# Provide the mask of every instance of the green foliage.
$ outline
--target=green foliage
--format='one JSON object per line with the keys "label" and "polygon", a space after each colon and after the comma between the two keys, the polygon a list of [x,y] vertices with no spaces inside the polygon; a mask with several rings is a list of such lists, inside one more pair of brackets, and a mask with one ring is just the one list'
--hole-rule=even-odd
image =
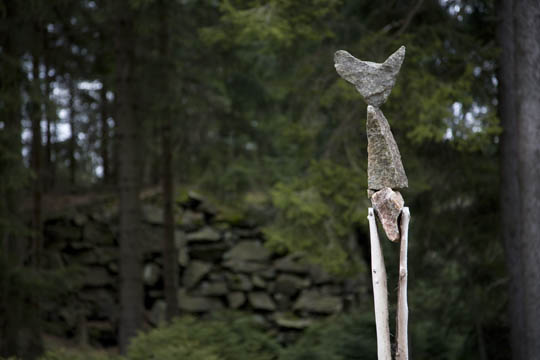
{"label": "green foliage", "polygon": [[345,316],[341,316],[334,319],[330,319],[309,328],[299,341],[289,348],[286,348],[279,360],[368,360],[377,358],[377,348],[375,334],[375,326],[372,315],[358,312]]}
{"label": "green foliage", "polygon": [[334,273],[341,273],[355,271],[362,265],[359,261],[358,254],[348,255],[347,246],[351,228],[365,222],[364,210],[367,202],[360,200],[364,198],[361,184],[366,181],[359,174],[352,170],[328,161],[312,162],[307,176],[301,179],[295,179],[288,183],[277,183],[271,192],[273,204],[279,209],[278,215],[273,224],[263,229],[268,239],[268,246],[279,251],[289,250],[295,252],[307,253],[310,260],[321,263]]}
{"label": "green foliage", "polygon": [[121,360],[120,356],[111,355],[104,352],[98,352],[93,350],[87,349],[82,351],[78,349],[58,349],[46,352],[39,360]]}
{"label": "green foliage", "polygon": [[232,314],[221,314],[210,320],[204,320],[188,317],[179,318],[170,325],[145,333],[140,334],[133,342],[128,351],[127,358],[131,360],[144,360],[153,359],[174,360],[182,358],[187,358],[197,360],[269,360],[278,358],[279,347],[269,336],[261,325],[257,323],[255,318],[243,317]]}

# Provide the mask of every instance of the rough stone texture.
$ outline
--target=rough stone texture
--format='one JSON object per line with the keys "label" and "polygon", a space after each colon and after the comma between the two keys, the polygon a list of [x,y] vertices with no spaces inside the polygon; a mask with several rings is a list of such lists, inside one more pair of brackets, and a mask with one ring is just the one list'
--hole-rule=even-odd
{"label": "rough stone texture", "polygon": [[265,280],[260,276],[256,274],[254,274],[253,276],[252,274],[251,280],[254,286],[257,288],[263,289],[266,288],[267,284],[266,280]]}
{"label": "rough stone texture", "polygon": [[187,288],[191,288],[195,286],[212,268],[212,264],[207,263],[199,261],[192,261],[187,268],[183,275],[183,285],[187,287]]}
{"label": "rough stone texture", "polygon": [[377,215],[389,240],[396,242],[400,240],[400,233],[398,221],[398,218],[404,206],[404,201],[402,196],[398,191],[394,191],[389,188],[385,188],[375,193],[371,198],[371,201]]}
{"label": "rough stone texture", "polygon": [[271,267],[266,267],[268,268],[263,269],[257,273],[261,276],[261,277],[268,280],[269,279],[274,279],[276,275],[276,271],[275,269]]}
{"label": "rough stone texture", "polygon": [[275,261],[274,265],[276,270],[284,272],[299,274],[307,274],[310,270],[309,265],[301,262],[301,257],[295,254],[291,254],[284,257]]}
{"label": "rough stone texture", "polygon": [[152,307],[152,308],[149,315],[149,319],[152,324],[156,326],[162,324],[164,324],[166,320],[166,304],[164,300],[157,300]]}
{"label": "rough stone texture", "polygon": [[310,276],[314,284],[319,285],[324,284],[330,282],[334,280],[327,271],[324,270],[321,266],[317,265],[312,265],[310,268]]}
{"label": "rough stone texture", "polygon": [[221,241],[213,243],[200,243],[192,244],[189,248],[189,257],[195,259],[212,262],[215,262],[221,260],[223,255],[229,248],[227,244]]}
{"label": "rough stone texture", "polygon": [[233,290],[245,291],[249,291],[253,289],[253,285],[250,280],[246,275],[242,274],[227,274],[227,283],[229,288]]}
{"label": "rough stone texture", "polygon": [[221,235],[217,231],[212,228],[208,226],[207,226],[199,230],[199,231],[187,234],[186,238],[188,242],[213,242],[218,241],[221,239]]}
{"label": "rough stone texture", "polygon": [[144,265],[143,272],[143,280],[145,285],[147,285],[152,286],[156,284],[160,276],[161,271],[159,266],[153,263],[149,263]]}
{"label": "rough stone texture", "polygon": [[223,305],[221,301],[217,299],[199,296],[194,296],[187,294],[186,289],[179,289],[178,294],[178,300],[179,308],[184,311],[196,313],[200,313],[205,312],[222,309]]}
{"label": "rough stone texture", "polygon": [[268,249],[265,248],[261,243],[253,241],[241,241],[230,250],[224,254],[224,259],[228,260],[232,259],[250,261],[264,261],[269,259],[271,255]]}
{"label": "rough stone texture", "polygon": [[368,106],[367,111],[367,126],[368,148],[368,188],[374,190],[379,190],[386,187],[396,189],[408,187],[408,181],[403,166],[400,153],[391,131],[387,120],[381,110],[372,106]]}
{"label": "rough stone texture", "polygon": [[[314,318],[333,313],[336,309],[351,308],[361,301],[361,294],[367,293],[370,286],[353,283],[345,290],[345,279],[334,278],[318,266],[304,262],[302,254],[288,255],[268,252],[264,245],[264,237],[259,228],[244,223],[221,220],[207,216],[208,209],[201,200],[192,199],[176,205],[192,219],[199,219],[196,224],[181,224],[178,217],[175,232],[175,244],[179,253],[178,272],[182,275],[179,280],[179,307],[184,314],[200,314],[224,308],[241,309],[256,315],[273,327],[280,339],[295,329],[301,329]],[[44,264],[51,268],[61,268],[67,265],[79,266],[88,271],[80,276],[76,273],[67,280],[80,288],[75,295],[74,305],[69,308],[61,301],[42,305],[42,309],[48,318],[62,320],[62,330],[67,334],[77,333],[80,327],[88,326],[88,342],[110,346],[115,342],[115,331],[118,325],[118,252],[117,231],[114,219],[108,222],[97,220],[93,214],[105,212],[91,208],[86,216],[80,211],[82,221],[72,221],[73,214],[51,220],[44,224],[45,247],[55,254],[55,259],[45,260]],[[141,274],[145,283],[144,294],[145,315],[149,325],[158,325],[165,314],[162,281],[162,248],[163,226],[158,224],[156,217],[151,225],[146,221],[143,227],[144,240],[141,249],[145,266]],[[358,278],[365,283],[364,277]]]}
{"label": "rough stone texture", "polygon": [[343,307],[343,302],[341,298],[337,296],[325,295],[316,290],[304,290],[296,302],[293,308],[294,310],[298,310],[305,311],[312,313],[325,314],[329,314],[336,313],[341,311]]}
{"label": "rough stone texture", "polygon": [[292,298],[287,295],[280,293],[275,293],[274,295],[273,293],[273,298],[277,306],[278,310],[285,311],[289,311],[292,307]]}
{"label": "rough stone texture", "polygon": [[179,221],[180,225],[183,229],[190,230],[194,230],[198,228],[204,224],[204,214],[196,212],[194,212],[190,210],[187,210],[181,214],[180,217]]}
{"label": "rough stone texture", "polygon": [[189,263],[189,254],[187,248],[179,248],[178,251],[178,264],[183,267],[186,267]]}
{"label": "rough stone texture", "polygon": [[227,300],[230,308],[234,309],[238,309],[239,308],[245,303],[246,299],[244,293],[240,292],[231,292],[227,294]]}
{"label": "rough stone texture", "polygon": [[301,290],[310,286],[311,282],[309,279],[300,277],[295,275],[287,274],[280,274],[277,278],[275,284],[274,291],[277,293],[281,293],[290,296],[297,294]]}
{"label": "rough stone texture", "polygon": [[335,53],[334,60],[336,70],[341,77],[353,84],[368,104],[378,107],[386,101],[394,85],[401,66],[405,56],[405,48],[403,45],[395,52],[382,64],[359,60],[346,51],[340,50]]}
{"label": "rough stone texture", "polygon": [[228,293],[228,289],[226,284],[223,280],[222,282],[204,282],[200,285],[199,290],[199,291],[202,295],[209,296],[222,296],[227,294]]}
{"label": "rough stone texture", "polygon": [[248,300],[250,304],[254,309],[268,311],[273,311],[276,309],[276,305],[266,292],[254,292],[248,294]]}
{"label": "rough stone texture", "polygon": [[250,273],[263,270],[268,266],[267,264],[255,262],[240,260],[235,259],[231,259],[223,262],[223,266],[229,269],[237,272]]}
{"label": "rough stone texture", "polygon": [[289,329],[293,329],[300,330],[304,329],[308,327],[312,324],[312,319],[300,318],[289,313],[275,313],[274,320],[278,326]]}

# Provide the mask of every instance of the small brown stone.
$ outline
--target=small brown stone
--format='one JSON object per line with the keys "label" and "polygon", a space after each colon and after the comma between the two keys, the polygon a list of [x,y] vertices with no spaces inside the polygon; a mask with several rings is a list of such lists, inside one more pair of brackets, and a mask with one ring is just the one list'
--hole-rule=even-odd
{"label": "small brown stone", "polygon": [[394,191],[389,188],[383,188],[382,190],[378,191],[371,197],[371,201],[379,219],[388,238],[390,240],[394,242],[399,241],[400,237],[400,233],[398,221],[398,218],[404,206],[404,201],[402,196],[398,191]]}

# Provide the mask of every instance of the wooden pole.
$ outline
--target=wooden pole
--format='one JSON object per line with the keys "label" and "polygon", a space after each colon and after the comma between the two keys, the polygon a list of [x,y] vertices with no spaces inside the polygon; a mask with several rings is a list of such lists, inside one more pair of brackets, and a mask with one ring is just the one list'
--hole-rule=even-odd
{"label": "wooden pole", "polygon": [[410,212],[408,207],[404,207],[401,216],[401,234],[400,255],[398,293],[397,317],[396,321],[397,335],[396,360],[408,360],[408,314],[407,295],[408,267],[407,263],[408,241],[408,233],[410,218]]}
{"label": "wooden pole", "polygon": [[392,360],[391,354],[388,308],[387,285],[387,275],[378,234],[376,222],[373,208],[368,208],[368,218],[370,230],[371,256],[372,277],[374,300],[374,304],[377,339],[377,346],[378,360]]}

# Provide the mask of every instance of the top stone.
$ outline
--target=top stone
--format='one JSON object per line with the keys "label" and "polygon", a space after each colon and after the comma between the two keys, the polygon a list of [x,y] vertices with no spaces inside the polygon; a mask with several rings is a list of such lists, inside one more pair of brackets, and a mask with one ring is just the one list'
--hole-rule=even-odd
{"label": "top stone", "polygon": [[346,51],[342,50],[337,51],[334,56],[335,68],[339,75],[346,80],[354,85],[368,104],[377,107],[385,103],[394,85],[405,56],[405,47],[401,46],[398,50],[391,55],[383,64],[359,60]]}

